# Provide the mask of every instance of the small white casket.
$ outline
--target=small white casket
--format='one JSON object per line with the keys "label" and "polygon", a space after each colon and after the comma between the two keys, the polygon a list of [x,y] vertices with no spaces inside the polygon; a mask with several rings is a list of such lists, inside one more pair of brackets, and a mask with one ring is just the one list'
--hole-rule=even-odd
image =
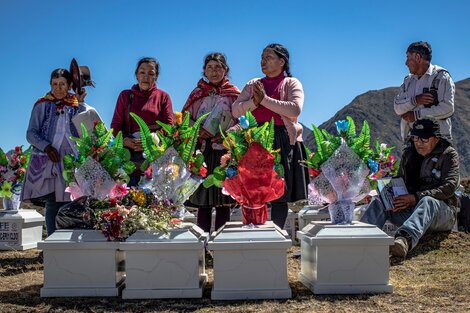
{"label": "small white casket", "polygon": [[388,236],[381,230],[373,225],[353,221],[353,225],[334,225],[329,222],[312,222],[302,230],[298,232],[298,237],[301,241],[301,272],[298,279],[316,294],[347,294],[370,293],[389,293],[394,290],[389,282],[389,245],[393,244],[393,238]]}
{"label": "small white casket", "polygon": [[43,216],[34,210],[25,210],[22,209],[18,210],[0,210],[0,250],[25,250],[35,248],[37,247],[37,243],[42,240],[42,233],[44,221],[45,220]]}
{"label": "small white casket", "polygon": [[172,230],[167,234],[162,232],[138,231],[121,244],[121,249],[126,252],[126,283],[122,295],[123,299],[175,298],[201,298],[204,286],[207,280],[207,275],[205,271],[205,247],[206,235],[201,228],[189,223],[186,228]]}
{"label": "small white casket", "polygon": [[41,289],[41,297],[65,297],[118,296],[124,277],[123,267],[124,259],[123,253],[118,250],[120,242],[108,242],[102,232],[97,230],[86,230],[77,229],[73,230],[58,230],[37,245],[43,250],[44,264],[44,285]]}
{"label": "small white casket", "polygon": [[292,244],[287,232],[279,228],[269,221],[264,225],[259,225],[255,228],[244,228],[241,222],[229,222],[212,235],[207,247],[213,251],[213,261],[214,281],[211,298],[215,300],[262,299],[282,299],[291,297],[291,290],[289,286],[287,275],[287,250]]}

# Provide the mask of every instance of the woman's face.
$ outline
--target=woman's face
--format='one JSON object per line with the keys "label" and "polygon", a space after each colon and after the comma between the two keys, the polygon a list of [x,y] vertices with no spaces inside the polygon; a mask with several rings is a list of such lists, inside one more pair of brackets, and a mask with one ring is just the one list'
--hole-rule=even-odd
{"label": "woman's face", "polygon": [[211,59],[206,65],[204,69],[204,74],[211,84],[216,85],[218,85],[224,78],[226,74],[226,70],[224,68],[218,61],[212,60]]}
{"label": "woman's face", "polygon": [[53,96],[57,99],[62,99],[66,97],[68,92],[71,88],[71,84],[68,84],[66,79],[64,77],[61,77],[57,78],[53,78],[51,82],[51,92]]}
{"label": "woman's face", "polygon": [[266,48],[263,52],[261,58],[261,68],[263,73],[268,77],[275,77],[279,75],[283,72],[285,62],[283,58],[278,57],[274,51],[270,48]]}
{"label": "woman's face", "polygon": [[145,91],[151,89],[157,78],[157,72],[154,64],[152,63],[142,63],[139,67],[136,75],[138,83],[140,89]]}

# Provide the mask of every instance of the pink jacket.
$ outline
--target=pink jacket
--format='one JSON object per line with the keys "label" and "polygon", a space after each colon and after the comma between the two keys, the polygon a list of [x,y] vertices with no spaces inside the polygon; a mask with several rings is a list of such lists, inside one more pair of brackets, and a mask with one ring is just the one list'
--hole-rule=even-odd
{"label": "pink jacket", "polygon": [[[278,100],[265,96],[260,105],[262,105],[274,112],[279,114],[284,122],[286,129],[287,129],[291,145],[294,145],[298,141],[302,141],[302,126],[298,121],[298,117],[302,110],[304,99],[303,87],[298,79],[290,77],[286,77],[283,82],[280,94],[281,100]],[[249,110],[254,110],[256,107],[252,99],[253,91],[253,83],[260,78],[256,78],[249,81],[246,85],[237,99],[232,105],[232,113],[235,118],[238,118],[243,115]]]}

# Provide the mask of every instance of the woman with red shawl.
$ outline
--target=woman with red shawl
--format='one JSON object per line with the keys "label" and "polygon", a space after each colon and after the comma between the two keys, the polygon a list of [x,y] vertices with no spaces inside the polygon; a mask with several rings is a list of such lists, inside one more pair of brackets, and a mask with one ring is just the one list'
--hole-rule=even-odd
{"label": "woman with red shawl", "polygon": [[[227,77],[229,70],[225,56],[221,53],[211,53],[206,56],[204,62],[203,73],[204,77],[200,79],[196,87],[189,96],[182,110],[190,112],[191,120],[194,121],[200,116],[208,112],[212,113],[203,121],[199,135],[199,139],[201,143],[201,151],[203,152],[208,170],[208,175],[212,173],[215,167],[219,166],[221,157],[227,152],[223,146],[219,129],[219,125],[223,132],[232,126],[237,122],[232,115],[231,106],[240,93],[239,89],[230,82]],[[215,229],[219,228],[227,222],[230,218],[230,208],[235,202],[233,199],[222,194],[221,189],[214,186],[206,189],[201,185],[189,199],[190,205],[194,206],[198,208],[197,220],[197,225],[202,228],[205,232],[209,232],[211,227],[212,207],[216,209]]]}

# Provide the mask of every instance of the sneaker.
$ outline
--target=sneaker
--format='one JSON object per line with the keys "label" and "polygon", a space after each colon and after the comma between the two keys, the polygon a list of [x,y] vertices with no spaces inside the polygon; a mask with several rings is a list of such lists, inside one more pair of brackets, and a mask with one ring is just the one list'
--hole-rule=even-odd
{"label": "sneaker", "polygon": [[409,249],[409,245],[407,239],[404,237],[399,236],[395,238],[393,246],[390,246],[389,253],[394,257],[398,257],[405,258],[407,254]]}

